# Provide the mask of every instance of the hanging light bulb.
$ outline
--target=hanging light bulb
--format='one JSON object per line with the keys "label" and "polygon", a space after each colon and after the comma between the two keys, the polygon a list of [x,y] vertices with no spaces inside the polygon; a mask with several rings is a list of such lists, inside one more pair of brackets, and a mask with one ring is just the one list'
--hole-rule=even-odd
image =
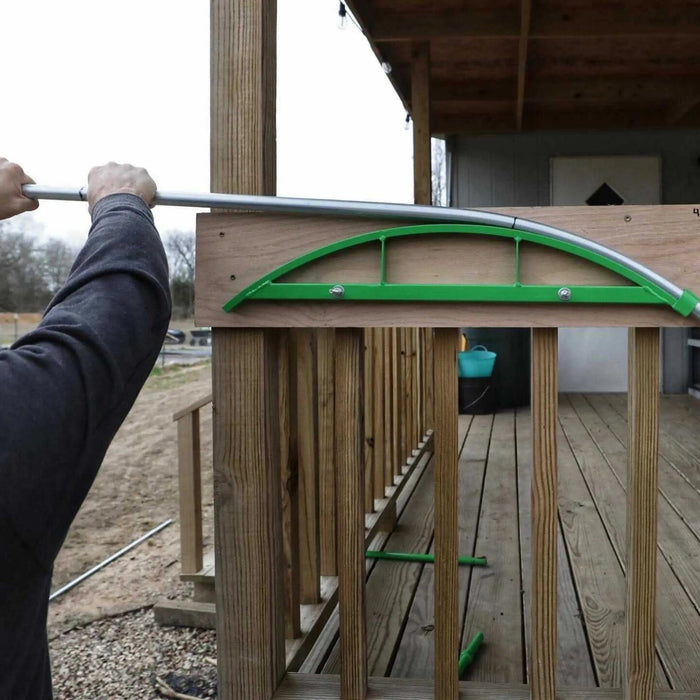
{"label": "hanging light bulb", "polygon": [[347,22],[347,9],[344,2],[340,1],[338,14],[339,15],[338,26],[339,29],[345,29]]}
{"label": "hanging light bulb", "polygon": [[383,70],[387,75],[391,73],[392,72],[392,68],[389,62],[384,61],[380,64]]}
{"label": "hanging light bulb", "polygon": [[406,114],[406,115],[404,127],[404,130],[407,131],[409,130],[410,122],[411,118],[409,113]]}

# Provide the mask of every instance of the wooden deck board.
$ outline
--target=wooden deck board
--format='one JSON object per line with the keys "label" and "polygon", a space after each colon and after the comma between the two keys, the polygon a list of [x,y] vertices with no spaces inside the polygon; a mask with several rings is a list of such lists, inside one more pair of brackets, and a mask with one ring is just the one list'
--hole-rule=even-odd
{"label": "wooden deck board", "polygon": [[524,681],[524,668],[522,648],[522,624],[519,539],[518,530],[517,491],[515,458],[514,412],[496,413],[489,451],[477,534],[476,547],[480,554],[488,558],[488,567],[477,567],[473,569],[467,600],[467,610],[463,639],[470,639],[480,630],[485,636],[484,646],[470,669],[469,678],[476,681],[518,683]]}
{"label": "wooden deck board", "polygon": [[[391,676],[414,678],[432,678],[434,673],[434,566],[423,567],[391,670]],[[481,478],[484,468],[492,420],[492,416],[459,416],[459,443],[464,446],[465,434],[469,431],[467,442],[471,447],[462,446],[459,464],[460,475],[459,508],[460,515],[459,532],[460,554],[473,556],[473,542],[478,512]],[[459,567],[460,590],[465,590],[470,572],[469,567]],[[476,456],[472,457],[474,440],[480,441]],[[460,597],[460,621],[463,615],[464,599]],[[432,545],[429,552],[434,553]]]}
{"label": "wooden deck board", "polygon": [[[559,563],[557,688],[559,698],[618,698],[624,657],[626,428],[626,397],[619,395],[576,395],[561,398],[559,444]],[[459,597],[463,647],[478,627],[487,634],[485,642],[460,687],[461,697],[528,698],[524,674],[527,667],[530,564],[530,441],[528,408],[489,416],[460,416],[460,443],[466,434],[460,458],[459,529],[460,554],[487,555],[490,565],[487,569],[459,568]],[[700,403],[682,397],[662,397],[659,475],[659,602],[656,675],[657,698],[700,698]],[[370,697],[431,697],[434,659],[433,566],[368,560],[368,622]],[[432,551],[432,475],[428,467],[422,477],[416,472],[399,498],[399,527],[394,534],[378,533],[372,548],[418,551]],[[296,667],[304,672],[337,671],[337,606],[306,660]],[[288,674],[276,697],[291,697],[292,688],[308,688],[308,697],[337,697],[338,678],[327,673],[315,680]],[[385,682],[376,676],[391,674]]]}
{"label": "wooden deck board", "polygon": [[[700,688],[700,615],[664,557],[658,556],[658,584],[661,594],[658,599],[657,652],[674,688],[688,690]],[[627,462],[625,446],[600,418],[583,396],[577,395],[571,397],[571,405],[581,418],[609,467],[590,474],[588,482],[599,493],[600,501],[624,503],[624,489],[622,484],[626,483]],[[678,543],[689,545],[691,541],[686,528],[671,508],[660,508],[658,534],[661,548],[672,552],[677,559],[690,555]],[[625,523],[624,510],[617,506],[600,509],[619,558],[625,564]],[[679,534],[679,526],[686,531]],[[660,499],[660,504],[667,504],[664,499]],[[694,664],[688,664],[688,660],[693,660]]]}

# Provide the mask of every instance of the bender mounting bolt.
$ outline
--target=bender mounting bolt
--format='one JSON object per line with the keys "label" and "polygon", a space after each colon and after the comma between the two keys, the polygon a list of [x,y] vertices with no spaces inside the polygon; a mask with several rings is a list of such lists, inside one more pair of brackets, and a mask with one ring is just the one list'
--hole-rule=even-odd
{"label": "bender mounting bolt", "polygon": [[329,293],[335,298],[343,298],[345,294],[345,288],[341,285],[336,285],[329,290]]}
{"label": "bender mounting bolt", "polygon": [[569,301],[571,298],[571,290],[568,288],[564,287],[558,290],[558,297],[559,297],[561,301]]}

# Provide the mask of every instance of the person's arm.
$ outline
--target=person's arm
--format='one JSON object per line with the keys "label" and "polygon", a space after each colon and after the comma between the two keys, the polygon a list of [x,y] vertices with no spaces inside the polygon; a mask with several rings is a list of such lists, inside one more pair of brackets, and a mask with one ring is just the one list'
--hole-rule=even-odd
{"label": "person's arm", "polygon": [[45,566],[49,566],[95,476],[109,443],[134,402],[159,353],[169,320],[170,308],[167,261],[149,209],[156,187],[144,171],[112,164],[91,172],[88,193],[93,222],[88,238],[74,265],[67,282],[52,301],[37,329],[20,339],[9,351],[0,352],[0,478],[0,510],[13,523],[18,536]]}
{"label": "person's arm", "polygon": [[15,163],[9,162],[6,158],[0,157],[0,220],[9,218],[21,213],[37,209],[39,205],[38,201],[27,197],[23,194],[22,185],[35,183],[33,179],[26,175],[21,167]]}

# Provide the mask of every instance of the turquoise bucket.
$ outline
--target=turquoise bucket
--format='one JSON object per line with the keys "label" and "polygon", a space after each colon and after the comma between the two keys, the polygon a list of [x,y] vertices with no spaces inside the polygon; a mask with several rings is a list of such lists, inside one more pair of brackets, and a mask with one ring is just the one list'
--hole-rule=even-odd
{"label": "turquoise bucket", "polygon": [[469,350],[458,353],[458,377],[470,378],[491,377],[495,362],[497,356],[495,352],[488,351],[484,345],[479,345]]}

